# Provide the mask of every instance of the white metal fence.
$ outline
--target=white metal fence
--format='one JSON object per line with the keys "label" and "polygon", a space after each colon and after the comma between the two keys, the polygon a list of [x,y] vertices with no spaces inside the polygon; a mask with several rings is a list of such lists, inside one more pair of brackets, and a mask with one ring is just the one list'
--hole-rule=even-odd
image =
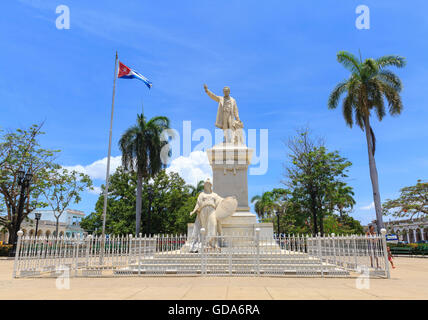
{"label": "white metal fence", "polygon": [[24,237],[19,232],[13,275],[15,277],[57,276],[67,267],[70,277],[121,276],[191,275],[216,276],[264,276],[346,277],[366,271],[372,276],[389,277],[389,271],[386,250],[386,240],[384,235],[374,236],[339,236],[331,235],[321,236],[287,235],[283,234],[272,237],[261,237],[257,229],[253,234],[235,234],[216,237],[207,242],[204,235],[196,252],[189,252],[193,241],[187,235],[119,236],[111,236],[104,239],[98,236],[76,237]]}

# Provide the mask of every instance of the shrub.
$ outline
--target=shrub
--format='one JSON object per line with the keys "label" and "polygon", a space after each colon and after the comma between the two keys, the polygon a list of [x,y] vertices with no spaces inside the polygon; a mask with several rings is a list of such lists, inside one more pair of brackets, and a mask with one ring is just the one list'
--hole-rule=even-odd
{"label": "shrub", "polygon": [[0,256],[9,256],[9,252],[11,251],[13,246],[11,245],[0,245]]}

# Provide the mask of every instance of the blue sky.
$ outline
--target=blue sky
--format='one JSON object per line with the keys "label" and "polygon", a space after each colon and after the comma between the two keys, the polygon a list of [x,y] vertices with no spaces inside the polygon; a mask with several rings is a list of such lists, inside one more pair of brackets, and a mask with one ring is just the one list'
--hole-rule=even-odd
{"label": "blue sky", "polygon": [[[403,99],[404,111],[400,117],[387,117],[380,123],[374,119],[373,124],[378,143],[376,156],[382,200],[396,196],[400,188],[428,177],[428,147],[426,77],[428,69],[427,49],[428,3],[422,0],[405,4],[400,1],[367,0],[363,1],[230,1],[105,1],[26,0],[5,2],[2,6],[3,17],[0,21],[0,38],[2,42],[0,65],[0,126],[9,129],[26,126],[45,120],[46,135],[41,139],[44,146],[62,150],[58,162],[66,166],[98,167],[96,162],[106,157],[115,50],[121,60],[147,77],[154,83],[150,91],[138,80],[119,80],[117,86],[112,156],[120,156],[116,142],[125,129],[133,124],[143,105],[146,116],[167,115],[172,121],[172,126],[181,132],[183,119],[192,121],[192,128],[209,128],[213,133],[216,105],[203,92],[203,82],[218,95],[224,85],[231,86],[231,95],[237,99],[240,115],[247,128],[269,129],[269,169],[265,175],[249,177],[249,197],[280,185],[287,152],[283,142],[299,128],[309,126],[315,135],[325,138],[329,149],[338,150],[353,163],[348,181],[355,189],[357,202],[353,216],[368,224],[375,216],[374,209],[368,208],[372,202],[372,195],[365,138],[361,129],[346,127],[340,110],[331,111],[326,108],[327,97],[336,83],[348,76],[348,72],[336,62],[336,52],[346,50],[357,54],[360,48],[363,58],[392,54],[404,55],[408,61],[407,67],[396,71],[404,83]],[[63,4],[70,7],[71,29],[59,31],[55,25],[57,6]],[[359,30],[355,27],[356,7],[365,3],[370,9],[370,30]],[[82,202],[71,207],[91,213],[98,195],[85,193]],[[101,186],[103,174],[97,173],[94,182]]]}

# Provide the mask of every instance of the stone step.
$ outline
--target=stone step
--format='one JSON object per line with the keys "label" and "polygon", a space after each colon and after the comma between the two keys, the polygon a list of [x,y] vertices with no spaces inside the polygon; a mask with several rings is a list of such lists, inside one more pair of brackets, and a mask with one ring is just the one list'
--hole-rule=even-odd
{"label": "stone step", "polygon": [[[307,268],[283,268],[280,270],[276,269],[270,270],[267,268],[260,268],[260,274],[263,275],[300,275],[309,276],[307,275],[318,276],[324,275],[327,276],[331,275],[338,276],[348,276],[349,272],[345,270],[339,269],[333,267],[329,268],[323,268],[322,272],[319,267],[311,269]],[[183,269],[185,268],[178,269],[174,268],[164,269],[158,269],[152,270],[144,268],[140,268],[140,270],[132,268],[123,268],[125,269],[115,270],[113,274],[121,275],[144,274],[148,275],[167,274],[194,274],[192,275],[202,274],[201,269]],[[227,269],[211,269],[207,267],[206,272],[207,275],[224,276],[237,274],[242,275],[257,275],[258,273],[256,269],[252,268],[245,269],[233,268],[231,272]]]}
{"label": "stone step", "polygon": [[[176,268],[180,269],[185,268],[191,268],[189,269],[199,268],[201,264],[189,263],[184,264],[184,263],[179,264],[175,263],[143,263],[138,264],[138,263],[129,265],[128,268],[133,269],[163,269]],[[280,263],[282,264],[270,263],[261,263],[259,264],[261,268],[269,268],[282,269],[286,268],[313,269],[321,269],[321,265],[318,261],[313,263],[299,264]],[[253,268],[257,264],[253,262],[243,262],[239,263],[235,262],[232,262],[232,268]],[[217,262],[219,263],[206,263],[206,268],[223,268],[226,270],[228,269],[230,264],[225,262],[223,263]],[[327,269],[332,268],[337,268],[337,266],[323,263],[322,267]]]}
{"label": "stone step", "polygon": [[[197,260],[165,261],[153,261],[141,260],[140,265],[144,264],[145,265],[160,265],[158,264],[167,265],[197,265],[201,263],[201,260]],[[260,261],[259,264],[264,265],[262,264],[271,265],[304,265],[319,264],[321,263],[317,260],[295,261]],[[206,260],[206,264],[221,265],[229,265],[229,260],[223,260],[219,261],[219,260],[214,261],[210,260]],[[255,264],[257,260],[231,260],[233,264]],[[133,261],[128,265],[133,266],[138,266],[138,261]]]}
{"label": "stone step", "polygon": [[[155,253],[153,254],[147,254],[145,255],[141,254],[141,257],[162,258],[191,258],[195,257],[198,258],[203,255],[199,253]],[[277,251],[279,252],[260,252],[258,256],[265,258],[275,258],[279,257],[290,258],[301,258],[301,259],[313,257],[305,253],[286,253]],[[231,253],[226,252],[222,253],[211,253],[203,254],[207,257],[216,257],[214,258],[228,257],[231,255],[234,257],[254,257],[256,254],[256,252],[249,252]],[[138,254],[131,256],[137,258]]]}

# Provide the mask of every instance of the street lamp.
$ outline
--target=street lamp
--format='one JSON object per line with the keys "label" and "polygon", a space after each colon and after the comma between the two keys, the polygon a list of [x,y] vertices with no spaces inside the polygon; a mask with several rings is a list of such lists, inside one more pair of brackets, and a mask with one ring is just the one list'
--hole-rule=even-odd
{"label": "street lamp", "polygon": [[[18,222],[15,226],[16,229],[20,228],[16,228],[21,221],[22,221],[22,217],[24,208],[25,200],[27,191],[29,188],[33,175],[30,170],[26,172],[22,170],[19,170],[17,174],[17,183],[20,188],[20,197],[18,205],[17,219],[16,221]],[[14,256],[16,251],[16,233],[18,230],[14,230],[15,234],[15,238],[13,242],[13,247],[11,251],[11,256]]]}
{"label": "street lamp", "polygon": [[35,233],[35,237],[37,237],[38,229],[39,220],[41,219],[41,215],[43,215],[39,212],[36,212],[35,214],[36,226]]}
{"label": "street lamp", "polygon": [[147,225],[147,234],[150,235],[151,210],[152,203],[153,197],[154,192],[152,187],[149,185],[147,190],[148,196],[148,201],[149,203],[148,208]]}

